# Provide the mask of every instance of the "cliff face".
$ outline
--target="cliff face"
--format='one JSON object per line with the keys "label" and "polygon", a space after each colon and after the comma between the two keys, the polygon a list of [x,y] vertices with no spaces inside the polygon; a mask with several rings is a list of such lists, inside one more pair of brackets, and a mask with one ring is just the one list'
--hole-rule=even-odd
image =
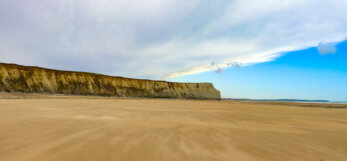
{"label": "cliff face", "polygon": [[13,64],[8,64],[0,63],[0,92],[13,92],[36,93],[68,94],[75,95],[95,95],[108,96],[131,97],[171,98],[203,99],[221,99],[220,92],[213,87],[213,84],[209,83],[178,83],[162,81],[157,81],[117,77],[81,72],[63,71],[48,69],[37,67],[24,66]]}

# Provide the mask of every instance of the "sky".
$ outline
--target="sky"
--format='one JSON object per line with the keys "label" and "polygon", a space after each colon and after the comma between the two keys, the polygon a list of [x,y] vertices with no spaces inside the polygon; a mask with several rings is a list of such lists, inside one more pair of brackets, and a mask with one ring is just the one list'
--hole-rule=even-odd
{"label": "sky", "polygon": [[[339,62],[343,60],[330,58],[334,56],[343,55],[336,46],[343,44],[347,37],[347,1],[343,0],[227,0],[148,0],[144,1],[126,0],[47,0],[43,1],[31,0],[0,0],[0,62],[39,66],[56,69],[91,72],[119,76],[160,80],[201,81],[192,77],[204,75],[204,81],[214,82],[216,87],[220,88],[224,97],[276,97],[279,92],[266,95],[256,91],[249,93],[240,91],[238,95],[232,94],[233,88],[241,88],[232,77],[253,79],[261,71],[266,72],[266,68],[282,73],[277,66],[288,65],[288,71],[294,74],[309,72],[313,77],[304,77],[294,81],[305,83],[314,82],[314,75],[329,70],[335,71],[334,63],[327,65],[322,62],[321,69],[317,66],[311,69],[312,60],[319,59],[327,59]],[[265,84],[250,82],[252,86],[260,89],[280,79],[274,74],[267,74]],[[311,96],[307,93],[297,96],[301,98],[327,98],[328,95]],[[343,74],[329,73],[330,80],[339,80],[343,78]],[[317,55],[312,52],[319,49],[321,53]],[[217,78],[223,79],[222,83],[215,82]],[[287,60],[293,54],[298,56]],[[284,97],[293,96],[282,93]],[[294,66],[300,62],[302,66]],[[345,74],[344,70],[336,70]],[[258,68],[252,71],[248,68]],[[309,59],[306,55],[313,55]]]}
{"label": "sky", "polygon": [[263,99],[296,99],[319,100],[327,100],[339,102],[347,102],[347,40],[337,44],[322,45],[318,48],[314,47],[286,53],[274,61],[266,62],[238,68],[228,68],[221,71],[214,71],[179,77],[171,79],[169,81],[192,82],[212,82],[217,89],[220,89],[224,98],[240,98]]}

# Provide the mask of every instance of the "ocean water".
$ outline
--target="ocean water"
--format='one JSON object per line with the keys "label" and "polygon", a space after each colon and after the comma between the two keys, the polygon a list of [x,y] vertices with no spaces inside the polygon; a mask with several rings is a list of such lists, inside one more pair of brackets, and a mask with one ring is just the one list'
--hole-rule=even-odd
{"label": "ocean water", "polygon": [[332,101],[327,103],[341,104],[347,104],[347,102],[339,101]]}
{"label": "ocean water", "polygon": [[311,101],[313,102],[309,101],[287,101],[290,102],[307,103],[318,103],[333,104],[347,104],[347,102],[341,101],[335,101],[323,102],[319,102]]}

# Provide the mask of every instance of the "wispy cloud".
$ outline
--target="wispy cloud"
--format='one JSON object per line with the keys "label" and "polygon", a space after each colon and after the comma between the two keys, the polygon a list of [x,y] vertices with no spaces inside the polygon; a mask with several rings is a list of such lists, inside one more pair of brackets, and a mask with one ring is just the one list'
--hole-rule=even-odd
{"label": "wispy cloud", "polygon": [[199,0],[148,0],[143,2],[132,0],[71,0],[67,1],[59,0],[36,1],[32,0],[0,0],[0,61],[63,69],[88,71],[121,76],[161,79],[165,79],[208,71],[222,72],[224,68],[243,66],[272,60],[287,51],[296,50],[317,45],[321,42],[336,42],[345,39],[347,35],[347,2],[339,0],[326,1],[322,0],[266,0],[262,1],[252,0],[223,0],[219,1]]}
{"label": "wispy cloud", "polygon": [[335,43],[321,43],[317,46],[317,50],[318,50],[320,54],[324,55],[328,54],[332,54],[336,53],[336,49],[337,50],[334,44]]}
{"label": "wispy cloud", "polygon": [[168,74],[161,78],[167,80],[168,79],[175,78],[181,76],[195,74],[201,73],[207,71],[211,71],[222,72],[225,68],[234,67],[240,67],[260,63],[271,61],[280,56],[286,51],[291,51],[294,49],[290,48],[278,48],[280,49],[275,49],[273,50],[260,53],[256,53],[252,55],[238,57],[220,62],[219,63],[213,62],[209,64],[199,65],[184,69],[173,72]]}

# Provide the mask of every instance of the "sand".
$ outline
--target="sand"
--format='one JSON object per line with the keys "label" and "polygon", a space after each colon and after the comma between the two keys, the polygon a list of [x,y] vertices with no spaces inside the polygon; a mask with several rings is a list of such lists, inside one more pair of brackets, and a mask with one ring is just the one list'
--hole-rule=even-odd
{"label": "sand", "polygon": [[313,161],[347,161],[347,109],[302,107],[295,104],[285,103],[280,104],[228,101],[168,100],[164,99],[126,99],[69,97],[53,98],[0,99],[0,161],[189,161]]}

